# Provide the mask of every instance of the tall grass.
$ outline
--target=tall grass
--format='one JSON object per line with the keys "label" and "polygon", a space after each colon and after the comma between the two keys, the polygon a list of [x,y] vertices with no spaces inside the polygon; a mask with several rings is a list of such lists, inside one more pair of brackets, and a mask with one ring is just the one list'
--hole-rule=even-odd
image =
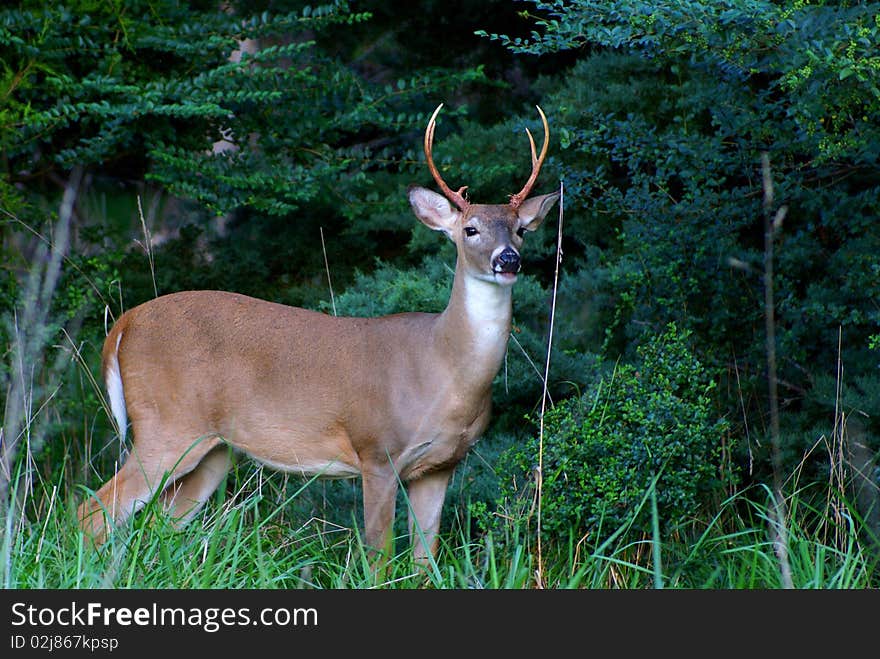
{"label": "tall grass", "polygon": [[[534,538],[525,518],[512,517],[492,532],[478,533],[466,517],[445,534],[436,564],[426,568],[414,566],[406,538],[397,538],[398,552],[380,579],[372,570],[354,520],[348,525],[331,524],[322,519],[297,520],[290,516],[309,484],[293,482],[282,488],[280,477],[255,488],[255,481],[264,476],[260,467],[242,464],[230,477],[230,483],[198,518],[182,529],[171,526],[156,501],[112,534],[100,551],[84,541],[74,522],[73,501],[61,474],[54,481],[35,483],[35,497],[19,520],[18,532],[4,534],[4,555],[11,558],[3,568],[3,582],[6,588],[424,588],[510,589],[535,587]],[[592,547],[589,538],[544,539],[542,585],[549,588],[722,588],[779,588],[785,585],[776,554],[776,516],[772,490],[759,488],[730,497],[707,522],[695,522],[668,535],[632,536],[625,530],[611,540]],[[792,586],[799,588],[864,588],[880,586],[876,547],[866,541],[857,514],[844,511],[841,532],[829,536],[822,524],[839,524],[808,503],[817,497],[803,491],[789,498],[786,524]]]}

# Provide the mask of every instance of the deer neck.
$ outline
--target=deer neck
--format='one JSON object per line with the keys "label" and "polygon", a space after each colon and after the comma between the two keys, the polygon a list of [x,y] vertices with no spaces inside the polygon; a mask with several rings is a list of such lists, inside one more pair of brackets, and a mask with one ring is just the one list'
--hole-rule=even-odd
{"label": "deer neck", "polygon": [[452,291],[448,305],[438,318],[437,327],[438,344],[457,373],[459,384],[469,383],[479,388],[489,387],[500,367],[506,351],[511,327],[512,307],[512,287],[483,280],[468,274],[459,263],[456,270]]}

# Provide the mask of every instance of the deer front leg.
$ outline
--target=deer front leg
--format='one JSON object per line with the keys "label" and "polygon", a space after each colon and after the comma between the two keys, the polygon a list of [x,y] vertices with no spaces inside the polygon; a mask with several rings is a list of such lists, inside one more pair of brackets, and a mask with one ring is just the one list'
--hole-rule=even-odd
{"label": "deer front leg", "polygon": [[409,520],[409,529],[413,548],[414,560],[419,563],[424,564],[428,563],[428,555],[436,556],[442,509],[449,480],[454,470],[449,469],[431,473],[424,476],[407,484],[407,491],[410,505]]}
{"label": "deer front leg", "polygon": [[365,542],[371,554],[378,558],[382,556],[388,558],[393,555],[393,524],[398,483],[397,475],[389,464],[386,468],[365,469],[362,473],[362,482],[365,528]]}

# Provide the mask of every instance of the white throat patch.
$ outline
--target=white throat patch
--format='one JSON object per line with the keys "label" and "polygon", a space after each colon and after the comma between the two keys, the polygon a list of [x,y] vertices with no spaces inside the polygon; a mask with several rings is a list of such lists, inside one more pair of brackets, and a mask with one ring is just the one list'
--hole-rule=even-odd
{"label": "white throat patch", "polygon": [[464,283],[464,306],[469,320],[475,329],[481,334],[495,334],[497,339],[502,339],[506,343],[509,330],[509,319],[511,311],[512,288],[472,277],[466,277]]}

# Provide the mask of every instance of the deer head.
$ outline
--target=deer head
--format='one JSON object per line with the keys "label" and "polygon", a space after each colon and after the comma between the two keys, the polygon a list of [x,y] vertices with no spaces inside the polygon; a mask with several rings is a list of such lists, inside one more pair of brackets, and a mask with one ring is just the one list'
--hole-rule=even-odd
{"label": "deer head", "polygon": [[544,139],[540,155],[536,153],[535,143],[530,132],[526,129],[531,149],[532,171],[522,190],[510,196],[507,204],[473,204],[465,197],[466,185],[454,192],[440,175],[432,155],[436,118],[444,104],[440,104],[431,117],[424,136],[424,149],[429,169],[443,195],[418,186],[410,187],[409,200],[417,217],[430,228],[443,232],[456,244],[460,266],[474,278],[507,286],[514,282],[521,267],[520,250],[525,232],[537,229],[559,196],[557,192],[529,198],[547,153],[549,144],[549,129],[547,119],[540,107],[537,108],[544,126]]}

